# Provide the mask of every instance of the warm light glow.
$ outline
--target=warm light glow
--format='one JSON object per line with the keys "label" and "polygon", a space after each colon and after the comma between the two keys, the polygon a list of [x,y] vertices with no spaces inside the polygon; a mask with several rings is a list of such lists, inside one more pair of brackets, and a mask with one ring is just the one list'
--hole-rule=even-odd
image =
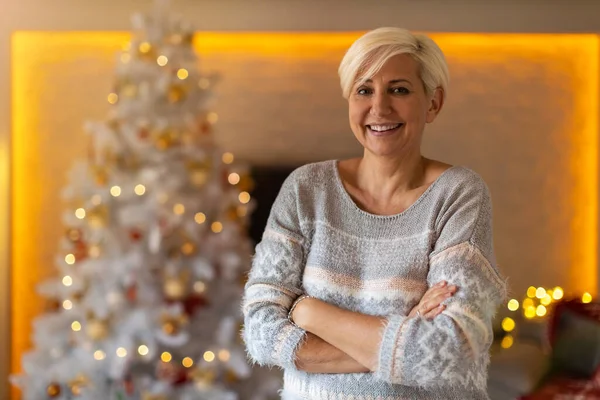
{"label": "warm light glow", "polygon": [[76,260],[74,255],[72,254],[67,254],[65,257],[65,262],[70,265],[74,264]]}
{"label": "warm light glow", "polygon": [[234,160],[234,155],[231,153],[228,152],[223,154],[222,159],[223,163],[228,164],[232,164]]}
{"label": "warm light glow", "polygon": [[168,62],[168,58],[166,56],[162,55],[157,58],[157,63],[159,66],[163,66],[167,65]]}
{"label": "warm light glow", "polygon": [[115,197],[116,197],[120,196],[121,192],[121,188],[118,186],[112,186],[110,190],[110,194]]}
{"label": "warm light glow", "polygon": [[78,208],[75,212],[76,217],[79,219],[84,219],[86,215],[86,214],[85,210],[82,208]]}
{"label": "warm light glow", "polygon": [[515,321],[511,318],[508,317],[504,318],[502,322],[502,326],[503,330],[507,332],[511,332],[515,327]]}
{"label": "warm light glow", "polygon": [[[45,120],[41,111],[49,109],[41,100],[46,91],[52,92],[52,71],[64,71],[70,68],[69,62],[92,49],[108,64],[130,35],[121,32],[15,32],[11,39],[11,148],[7,153],[11,161],[11,187],[6,183],[5,192],[10,194],[11,212],[10,251],[12,258],[10,302],[11,306],[11,326],[12,372],[19,372],[23,352],[30,347],[31,317],[41,312],[44,304],[35,293],[35,285],[48,275],[40,263],[48,257],[42,248],[36,248],[35,241],[46,234],[41,222],[48,203],[48,189],[42,183],[47,176],[43,171],[45,146],[41,128]],[[595,297],[597,288],[588,282],[598,282],[597,260],[598,226],[598,137],[599,37],[595,34],[508,34],[436,33],[431,36],[459,67],[461,61],[480,63],[484,69],[488,57],[499,63],[517,58],[526,68],[531,65],[565,77],[561,84],[569,90],[568,120],[561,121],[564,125],[567,153],[561,160],[561,167],[570,171],[576,181],[572,190],[557,195],[564,196],[564,202],[577,229],[569,234],[568,246],[557,255],[565,258],[566,285],[577,294],[587,290]],[[337,33],[257,33],[235,32],[225,33],[203,32],[194,38],[194,46],[202,55],[223,54],[242,50],[254,56],[292,54],[304,58],[321,58],[340,53],[363,32]]]}
{"label": "warm light glow", "polygon": [[555,287],[552,296],[554,300],[560,300],[564,296],[564,292],[562,288],[560,287]]}
{"label": "warm light glow", "polygon": [[508,309],[511,311],[515,311],[519,309],[519,302],[515,299],[511,299],[508,303]]}
{"label": "warm light glow", "polygon": [[106,355],[102,350],[96,350],[94,353],[94,358],[99,361],[105,359]]}
{"label": "warm light glow", "polygon": [[190,368],[193,364],[193,360],[189,357],[185,357],[182,361],[182,365],[187,368]]}
{"label": "warm light glow", "polygon": [[214,112],[210,112],[207,116],[207,121],[212,124],[215,124],[218,120],[218,115]]}
{"label": "warm light glow", "polygon": [[536,315],[540,317],[542,317],[546,315],[547,311],[546,307],[543,305],[539,305],[536,310]]}
{"label": "warm light glow", "polygon": [[145,54],[148,53],[151,49],[151,44],[147,42],[142,42],[139,46],[139,50],[140,52]]}
{"label": "warm light glow", "polygon": [[217,221],[218,222],[213,222],[211,225],[211,229],[214,233],[218,233],[222,232],[223,228],[223,227],[222,223]]}
{"label": "warm light glow", "polygon": [[535,303],[534,302],[531,298],[528,298],[523,300],[523,308],[525,309],[534,306]]}
{"label": "warm light glow", "polygon": [[140,184],[139,184],[135,186],[134,191],[136,195],[141,196],[144,194],[145,194],[146,189],[144,185]]}
{"label": "warm light glow", "polygon": [[80,322],[78,321],[73,321],[71,325],[71,329],[76,332],[80,331],[82,327]]}
{"label": "warm light glow", "polygon": [[247,192],[241,192],[239,195],[239,200],[242,204],[246,204],[250,201],[251,197],[249,193]]}
{"label": "warm light glow", "polygon": [[540,303],[545,306],[546,306],[550,305],[552,301],[552,297],[549,295],[547,293],[545,297],[540,300]]}
{"label": "warm light glow", "polygon": [[102,201],[102,197],[98,194],[96,194],[92,196],[91,201],[93,205],[100,205]]}
{"label": "warm light glow", "polygon": [[205,78],[201,78],[198,83],[199,88],[202,89],[206,89],[210,86],[210,82],[209,79]]}
{"label": "warm light glow", "polygon": [[184,214],[185,210],[185,208],[183,204],[177,203],[179,204],[175,204],[173,208],[173,211],[176,215],[180,215]]}
{"label": "warm light glow", "polygon": [[117,103],[119,98],[117,94],[115,93],[110,93],[107,99],[109,103],[113,105]]}
{"label": "warm light glow", "polygon": [[223,362],[227,362],[230,358],[230,353],[228,350],[224,349],[219,351],[218,356],[219,360]]}
{"label": "warm light glow", "polygon": [[198,281],[194,283],[193,288],[196,293],[203,293],[206,289],[206,285],[205,283],[201,281]]}
{"label": "warm light glow", "polygon": [[88,250],[89,257],[96,258],[100,256],[100,247],[97,245],[91,245]]}
{"label": "warm light glow", "polygon": [[504,336],[501,342],[501,346],[503,349],[507,349],[513,346],[514,340],[512,335],[507,335],[505,336]]}
{"label": "warm light glow", "polygon": [[204,353],[203,357],[205,361],[210,362],[214,361],[215,357],[215,355],[212,351],[208,351]]}
{"label": "warm light glow", "polygon": [[536,307],[532,306],[526,308],[524,314],[527,319],[531,319],[535,317],[536,315]]}
{"label": "warm light glow", "polygon": [[181,80],[185,80],[189,75],[188,71],[187,70],[182,68],[183,69],[179,69],[177,73],[177,77]]}
{"label": "warm light glow", "polygon": [[121,347],[119,347],[116,351],[117,356],[122,358],[127,356],[127,350],[125,348]]}
{"label": "warm light glow", "polygon": [[537,288],[535,297],[539,299],[541,299],[546,296],[546,290],[542,287],[538,287],[540,288]]}
{"label": "warm light glow", "polygon": [[164,362],[170,362],[172,359],[172,355],[168,352],[163,352],[161,355],[161,360]]}
{"label": "warm light glow", "polygon": [[231,173],[228,177],[228,182],[233,185],[235,185],[239,183],[240,182],[240,178],[239,174],[235,173]]}
{"label": "warm light glow", "polygon": [[73,283],[73,281],[71,277],[67,275],[68,276],[64,276],[62,280],[63,285],[68,287],[72,285]]}
{"label": "warm light glow", "polygon": [[585,303],[590,303],[592,300],[592,295],[590,293],[586,292],[582,295],[582,302]]}
{"label": "warm light glow", "polygon": [[138,348],[138,353],[143,356],[147,355],[149,352],[149,348],[145,345],[140,345]]}
{"label": "warm light glow", "polygon": [[197,213],[196,213],[194,218],[197,224],[202,224],[206,221],[206,217],[204,213],[200,212],[199,212]]}
{"label": "warm light glow", "polygon": [[73,306],[73,303],[69,300],[68,299],[63,301],[63,308],[66,310],[71,310]]}
{"label": "warm light glow", "polygon": [[533,298],[537,295],[536,294],[537,289],[535,287],[531,286],[527,289],[527,295],[529,298]]}
{"label": "warm light glow", "polygon": [[129,63],[131,59],[131,58],[130,54],[126,53],[123,53],[121,56],[121,62],[125,64]]}

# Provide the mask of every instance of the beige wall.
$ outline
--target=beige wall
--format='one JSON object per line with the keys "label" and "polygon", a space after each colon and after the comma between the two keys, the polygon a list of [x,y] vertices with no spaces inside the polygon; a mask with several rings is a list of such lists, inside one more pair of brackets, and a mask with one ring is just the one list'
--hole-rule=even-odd
{"label": "beige wall", "polygon": [[[188,15],[197,16],[195,23],[199,30],[274,31],[359,31],[383,25],[395,25],[417,30],[451,32],[600,32],[600,4],[594,5],[589,1],[498,1],[488,5],[481,1],[401,0],[339,0],[335,1],[307,0],[302,1],[256,0],[251,2],[236,0],[181,0],[174,5]],[[514,204],[529,199],[534,201],[511,218],[499,222],[500,230],[516,232],[514,236],[500,238],[499,247],[506,249],[504,259],[511,265],[520,262],[525,266],[534,266],[532,273],[523,268],[513,271],[517,276],[544,279],[550,283],[553,278],[567,276],[560,269],[545,275],[543,268],[553,261],[553,251],[561,246],[561,236],[551,234],[565,225],[564,221],[546,227],[545,232],[531,241],[545,258],[519,260],[519,254],[509,254],[509,249],[529,239],[523,216],[532,211],[538,220],[531,222],[544,225],[545,215],[559,212],[564,219],[571,215],[563,203],[548,203],[548,209],[536,210],[535,201],[543,201],[560,189],[560,183],[569,183],[571,175],[552,170],[552,157],[563,157],[564,134],[553,128],[554,119],[544,117],[543,111],[552,110],[552,115],[567,125],[573,116],[565,114],[561,102],[550,99],[550,107],[546,110],[533,107],[539,114],[531,115],[551,131],[550,155],[537,162],[535,137],[524,137],[526,151],[514,153],[508,141],[498,139],[503,132],[501,128],[486,130],[488,121],[477,113],[470,119],[453,120],[452,115],[460,110],[459,102],[449,107],[439,126],[435,142],[428,142],[428,151],[452,161],[480,167],[481,173],[498,188],[512,183],[502,180],[510,176],[521,186],[519,191],[495,193],[502,215],[509,215]],[[9,325],[9,225],[8,154],[10,123],[10,63],[9,52],[10,32],[17,30],[128,30],[130,13],[148,5],[149,1],[115,0],[96,2],[76,0],[22,0],[18,1],[0,0],[0,194],[0,246],[2,250],[0,258],[0,326],[5,327]],[[554,183],[549,181],[533,199],[528,194],[527,182],[519,181],[520,171],[511,168],[503,154],[510,154],[514,165],[533,164],[542,177],[549,169],[557,179]],[[482,110],[495,110],[499,126],[512,117],[511,107],[497,109],[493,97],[471,93],[468,104]],[[486,134],[479,137],[477,145],[496,150],[492,153],[464,152],[454,144],[470,139],[462,133],[465,126],[474,126]],[[8,329],[0,329],[0,377],[8,375],[9,345]],[[330,145],[334,157],[357,149],[351,140],[339,131],[340,149]],[[280,159],[268,159],[269,163],[291,158],[285,143],[279,151]],[[516,123],[526,132],[531,120],[524,118]],[[8,398],[7,386],[0,382],[0,399]],[[505,87],[501,81],[488,81],[500,93]],[[494,167],[505,168],[507,173],[501,176],[494,171]],[[468,82],[468,77],[458,72],[458,82]],[[457,131],[457,136],[443,136],[442,131]],[[324,154],[304,154],[303,158],[328,156]],[[519,133],[514,131],[507,138],[517,140]],[[332,106],[339,113],[343,104],[339,103]],[[289,139],[292,144],[301,137],[296,136]],[[551,83],[541,79],[533,84]],[[541,251],[545,245],[549,250],[546,254]]]}

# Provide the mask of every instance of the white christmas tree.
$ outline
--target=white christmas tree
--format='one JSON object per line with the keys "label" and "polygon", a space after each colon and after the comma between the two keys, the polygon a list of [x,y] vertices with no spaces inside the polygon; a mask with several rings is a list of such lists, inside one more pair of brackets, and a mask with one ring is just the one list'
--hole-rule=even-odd
{"label": "white christmas tree", "polygon": [[213,143],[212,132],[217,116],[208,109],[215,75],[202,75],[192,46],[193,30],[180,19],[169,15],[167,2],[158,2],[152,15],[134,15],[132,41],[117,58],[115,90],[107,97],[112,106],[106,121],[86,124],[90,137],[89,159],[75,164],[63,196],[69,206],[63,218],[66,229],[56,261],[60,276],[40,286],[40,293],[54,301],[56,310],[38,317],[33,323],[34,349],[22,357],[23,374],[11,378],[22,390],[24,400],[56,399],[115,400],[269,399],[280,383],[265,371],[250,369],[239,334],[243,279],[249,267],[252,250],[245,228],[253,204],[248,193],[252,185],[247,166],[234,162],[233,154],[221,152]]}

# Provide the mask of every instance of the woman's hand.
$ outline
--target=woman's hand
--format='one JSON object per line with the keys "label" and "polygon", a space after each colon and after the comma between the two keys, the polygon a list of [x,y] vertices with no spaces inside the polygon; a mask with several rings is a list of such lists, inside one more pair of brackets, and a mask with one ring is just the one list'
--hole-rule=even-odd
{"label": "woman's hand", "polygon": [[408,316],[410,317],[421,316],[427,319],[432,319],[441,313],[442,313],[446,306],[441,303],[444,301],[455,293],[457,289],[455,285],[448,286],[447,282],[443,281],[429,288],[420,301],[411,311]]}

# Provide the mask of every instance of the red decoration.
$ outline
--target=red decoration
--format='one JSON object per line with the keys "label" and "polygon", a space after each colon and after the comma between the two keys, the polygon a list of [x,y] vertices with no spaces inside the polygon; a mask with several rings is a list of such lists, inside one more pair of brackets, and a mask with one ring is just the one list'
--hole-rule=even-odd
{"label": "red decoration", "polygon": [[207,306],[210,304],[204,296],[196,294],[192,294],[185,299],[181,301],[176,301],[165,299],[165,302],[168,304],[181,303],[183,306],[185,315],[191,316],[199,309]]}
{"label": "red decoration", "polygon": [[129,233],[130,239],[135,242],[141,239],[143,235],[141,231],[140,230],[136,228],[132,228]]}
{"label": "red decoration", "polygon": [[186,369],[183,367],[170,362],[159,362],[156,369],[156,374],[157,378],[161,380],[166,381],[176,386],[181,385],[189,381],[189,377]]}
{"label": "red decoration", "polygon": [[135,391],[135,386],[132,377],[129,375],[127,375],[124,380],[123,384],[126,394],[131,396],[132,395],[133,395]]}
{"label": "red decoration", "polygon": [[146,139],[150,136],[150,132],[148,128],[144,127],[143,127],[141,128],[140,128],[137,134],[138,134],[138,138],[142,139]]}
{"label": "red decoration", "polygon": [[126,297],[130,303],[135,303],[137,299],[137,286],[134,284],[133,284],[126,288]]}

